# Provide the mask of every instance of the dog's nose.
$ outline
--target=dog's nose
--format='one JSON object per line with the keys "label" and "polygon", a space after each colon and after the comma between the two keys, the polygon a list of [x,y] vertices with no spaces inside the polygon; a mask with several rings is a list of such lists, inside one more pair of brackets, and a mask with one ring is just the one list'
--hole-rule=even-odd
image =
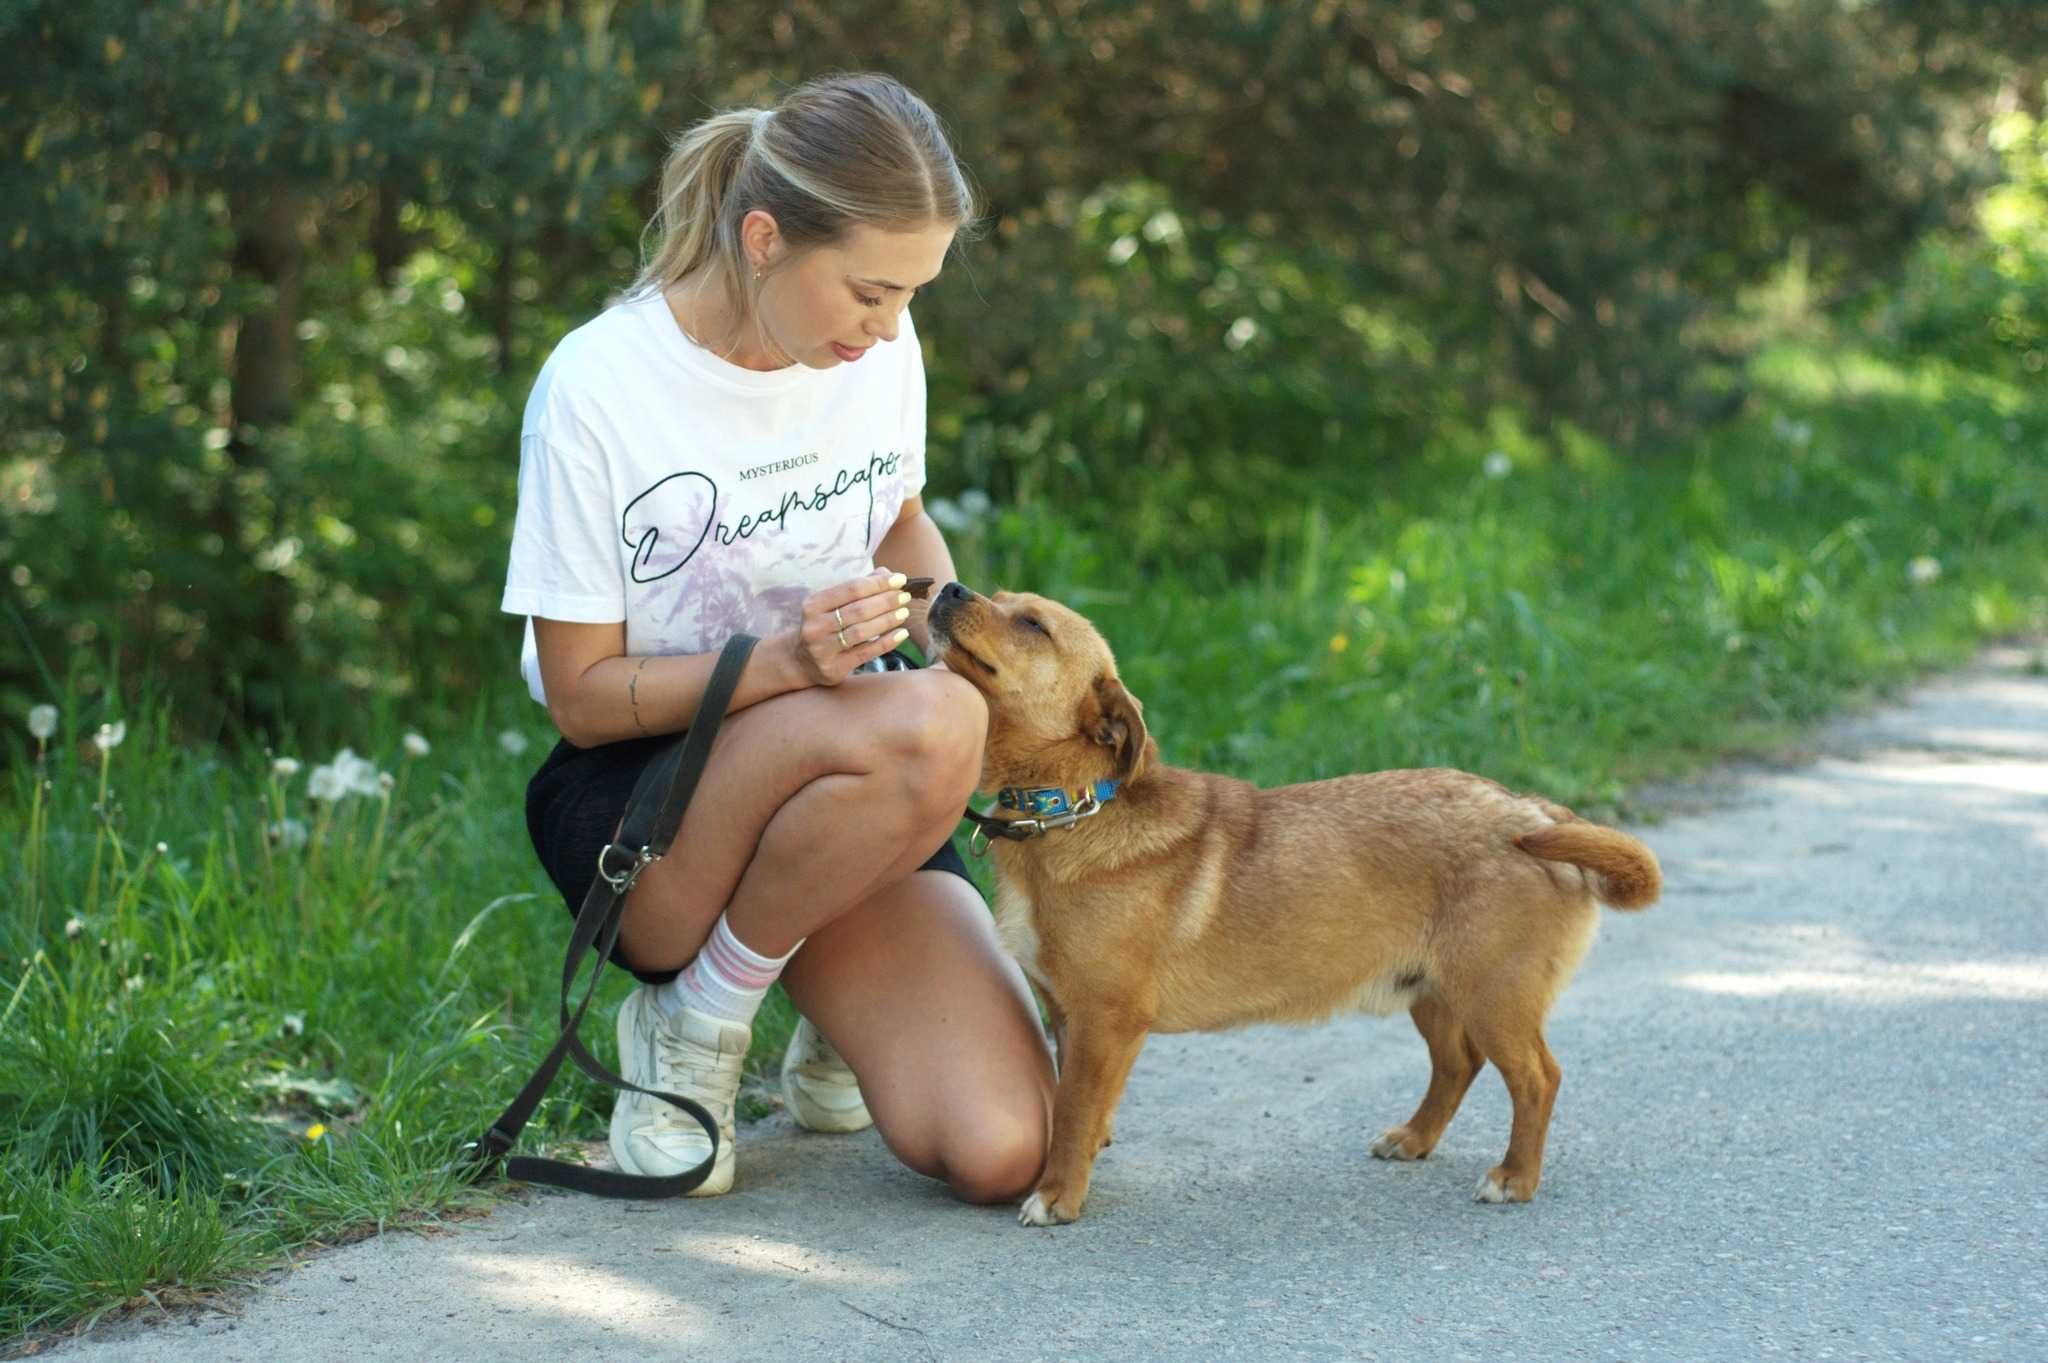
{"label": "dog's nose", "polygon": [[937,594],[937,599],[950,601],[957,605],[966,603],[971,597],[971,592],[960,583],[954,580],[941,588]]}

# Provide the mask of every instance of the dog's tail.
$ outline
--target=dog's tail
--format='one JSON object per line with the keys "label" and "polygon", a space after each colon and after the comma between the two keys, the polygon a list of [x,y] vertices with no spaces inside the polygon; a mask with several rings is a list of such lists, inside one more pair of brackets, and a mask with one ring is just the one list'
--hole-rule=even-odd
{"label": "dog's tail", "polygon": [[1661,868],[1653,852],[1639,840],[1617,830],[1566,815],[1566,820],[1513,838],[1517,846],[1540,859],[1577,865],[1587,872],[1595,898],[1617,910],[1645,909],[1657,899],[1661,890]]}

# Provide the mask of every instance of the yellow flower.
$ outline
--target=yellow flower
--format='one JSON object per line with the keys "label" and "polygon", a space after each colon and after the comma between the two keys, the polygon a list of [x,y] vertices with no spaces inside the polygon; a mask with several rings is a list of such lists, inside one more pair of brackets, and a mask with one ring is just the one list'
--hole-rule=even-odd
{"label": "yellow flower", "polygon": [[316,1123],[305,1131],[305,1138],[309,1141],[317,1141],[325,1135],[328,1129],[324,1123]]}
{"label": "yellow flower", "polygon": [[1329,648],[1332,653],[1343,653],[1348,647],[1348,636],[1339,633],[1330,639]]}

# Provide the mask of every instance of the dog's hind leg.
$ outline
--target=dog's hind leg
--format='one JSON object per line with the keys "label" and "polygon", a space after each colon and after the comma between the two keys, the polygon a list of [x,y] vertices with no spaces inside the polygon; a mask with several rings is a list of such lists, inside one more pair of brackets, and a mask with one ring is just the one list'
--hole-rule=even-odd
{"label": "dog's hind leg", "polygon": [[1433,1070],[1426,1093],[1414,1114],[1402,1125],[1387,1130],[1370,1148],[1374,1156],[1387,1159],[1420,1160],[1432,1153],[1486,1059],[1445,1001],[1434,993],[1426,993],[1410,1007],[1410,1014],[1427,1047]]}
{"label": "dog's hind leg", "polygon": [[1489,1171],[1475,1192],[1474,1199],[1485,1202],[1529,1201],[1540,1184],[1547,1129],[1561,1081],[1561,1070],[1542,1036],[1542,1011],[1528,1008],[1524,1001],[1494,1000],[1501,1011],[1470,1013],[1468,1025],[1482,1053],[1500,1070],[1512,1100],[1513,1116],[1508,1150],[1501,1164]]}

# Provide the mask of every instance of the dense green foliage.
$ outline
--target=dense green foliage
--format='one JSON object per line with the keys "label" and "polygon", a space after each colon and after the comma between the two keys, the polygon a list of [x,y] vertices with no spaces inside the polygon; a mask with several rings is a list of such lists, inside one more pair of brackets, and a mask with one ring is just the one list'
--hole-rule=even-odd
{"label": "dense green foliage", "polygon": [[1148,561],[1182,552],[1160,526],[1181,525],[1240,568],[1260,551],[1268,509],[1357,495],[1361,476],[1505,407],[1555,435],[1579,428],[1635,447],[1743,403],[1745,335],[1725,325],[1733,298],[1799,248],[1820,299],[1867,294],[1928,227],[1961,223],[1997,164],[1985,130],[2000,103],[2034,107],[2048,25],[2016,3],[1662,0],[1600,5],[1452,0],[978,6],[882,1],[760,11],[688,0],[490,0],[344,5],[328,0],[0,0],[0,555],[8,592],[0,701],[19,708],[75,670],[107,698],[139,673],[168,679],[187,734],[329,722],[369,699],[470,692],[505,642],[493,610],[524,388],[548,345],[630,276],[666,135],[706,111],[831,67],[875,66],[902,75],[940,109],[985,193],[991,230],[923,301],[942,492],[978,487],[1008,505],[1035,499],[1103,524],[1131,508]]}

